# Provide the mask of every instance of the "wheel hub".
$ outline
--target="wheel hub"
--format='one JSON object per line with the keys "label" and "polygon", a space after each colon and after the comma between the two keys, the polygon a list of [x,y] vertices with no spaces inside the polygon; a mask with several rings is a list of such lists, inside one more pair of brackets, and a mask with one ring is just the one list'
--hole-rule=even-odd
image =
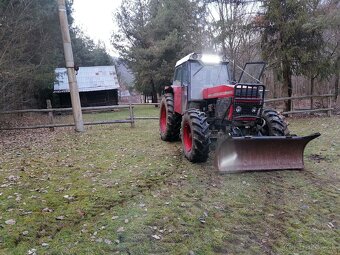
{"label": "wheel hub", "polygon": [[187,121],[184,125],[183,134],[183,138],[184,148],[188,153],[192,148],[192,135],[191,128],[188,122]]}
{"label": "wheel hub", "polygon": [[161,109],[160,120],[160,129],[162,133],[165,133],[166,131],[167,120],[166,107],[165,109],[164,104]]}

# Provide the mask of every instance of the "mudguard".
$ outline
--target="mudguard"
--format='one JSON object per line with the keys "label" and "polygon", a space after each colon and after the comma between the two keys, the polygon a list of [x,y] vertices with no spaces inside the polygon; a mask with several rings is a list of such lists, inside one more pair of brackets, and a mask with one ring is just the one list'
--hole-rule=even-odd
{"label": "mudguard", "polygon": [[303,156],[306,145],[312,140],[320,136],[320,133],[316,133],[311,135],[302,137],[298,136],[252,136],[227,138],[222,141],[218,142],[217,148],[215,152],[215,165],[218,170],[223,173],[246,171],[280,170],[291,169],[304,169],[304,161]]}

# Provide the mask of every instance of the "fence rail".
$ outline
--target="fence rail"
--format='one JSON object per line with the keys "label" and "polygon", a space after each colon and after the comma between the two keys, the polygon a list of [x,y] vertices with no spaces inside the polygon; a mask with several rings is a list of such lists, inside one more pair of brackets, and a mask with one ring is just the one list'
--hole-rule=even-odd
{"label": "fence rail", "polygon": [[298,99],[303,99],[318,98],[329,97],[333,97],[336,95],[332,94],[325,94],[321,95],[315,95],[311,96],[313,95],[300,96],[286,97],[270,99],[266,99],[265,102],[270,102],[283,101]]}
{"label": "fence rail", "polygon": [[[325,94],[321,95],[313,95],[299,96],[287,97],[270,99],[266,99],[264,103],[281,102],[291,100],[291,111],[283,112],[281,113],[286,115],[293,114],[300,114],[317,112],[321,112],[326,111],[328,116],[331,116],[334,109],[332,106],[332,99],[337,95],[333,94]],[[328,99],[326,108],[323,108],[313,109],[313,105],[311,105],[311,109],[298,109],[294,110],[294,106],[293,102],[294,100],[303,99],[313,99],[315,98],[326,98]]]}
{"label": "fence rail", "polygon": [[[334,109],[332,106],[332,98],[336,96],[333,94],[326,94],[322,95],[316,95],[298,96],[268,99],[265,100],[265,104],[279,102],[283,102],[291,99],[291,111],[286,112],[282,112],[282,114],[301,114],[317,112],[327,112],[328,116],[331,116]],[[94,112],[111,110],[120,109],[129,109],[129,114],[128,118],[119,120],[97,121],[85,122],[84,125],[100,125],[120,123],[130,123],[133,128],[135,125],[135,120],[154,120],[159,118],[157,117],[148,117],[134,116],[134,106],[159,106],[159,103],[134,103],[127,105],[101,106],[93,107],[82,107],[82,112]],[[67,127],[74,126],[74,124],[55,124],[54,113],[68,112],[72,112],[72,108],[52,108],[50,100],[47,100],[47,109],[32,109],[20,110],[6,111],[0,112],[0,115],[14,114],[35,113],[48,113],[49,124],[36,125],[15,127],[7,127],[0,128],[0,130],[30,129],[46,128],[50,128],[52,130],[56,127]],[[294,109],[294,105],[292,102],[295,100],[308,99],[312,99],[315,98],[326,98],[328,99],[326,108],[313,109],[313,107],[310,109]]]}
{"label": "fence rail", "polygon": [[[1,127],[0,130],[11,130],[32,129],[49,128],[53,131],[55,127],[70,127],[75,125],[73,124],[58,124],[54,123],[54,117],[53,113],[60,112],[72,112],[72,108],[51,108],[51,104],[50,100],[47,100],[47,109],[32,109],[20,110],[6,111],[0,112],[0,115],[14,114],[33,113],[49,113],[49,124],[35,125],[27,126],[5,127]],[[130,105],[119,105],[109,106],[87,107],[82,107],[82,111],[84,112],[88,111],[93,112],[106,110],[123,109],[129,109],[129,114],[128,118],[124,119],[116,120],[102,121],[98,121],[84,122],[84,125],[102,125],[106,124],[125,123],[130,123],[132,128],[135,126],[134,107],[131,103]]]}
{"label": "fence rail", "polygon": [[[18,110],[6,111],[0,112],[0,114],[6,114],[25,113],[37,113],[60,112],[68,112],[72,111],[72,108],[55,108],[47,109],[49,108],[45,109],[34,109]],[[133,104],[129,105],[123,105],[107,106],[87,107],[82,107],[82,111],[95,111],[110,110],[117,109],[128,108],[131,106],[133,109]]]}

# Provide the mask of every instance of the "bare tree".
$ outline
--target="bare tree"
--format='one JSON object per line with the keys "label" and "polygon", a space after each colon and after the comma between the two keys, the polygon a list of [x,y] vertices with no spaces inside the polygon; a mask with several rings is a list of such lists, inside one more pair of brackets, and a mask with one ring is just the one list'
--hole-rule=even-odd
{"label": "bare tree", "polygon": [[242,65],[247,61],[259,58],[260,53],[259,48],[259,33],[253,29],[251,25],[253,20],[256,15],[259,8],[257,1],[245,1],[223,0],[213,0],[209,2],[208,7],[213,30],[214,39],[216,47],[221,53],[227,56],[237,64]]}
{"label": "bare tree", "polygon": [[49,68],[48,63],[50,63],[56,50],[51,47],[52,37],[48,30],[53,23],[53,19],[50,14],[56,10],[52,7],[55,3],[51,0],[45,1],[42,5],[42,1],[26,0],[21,1],[11,0],[1,1],[0,8],[0,96],[0,108],[6,109],[32,102],[37,86],[46,81],[53,81],[53,72],[46,72],[46,68]]}

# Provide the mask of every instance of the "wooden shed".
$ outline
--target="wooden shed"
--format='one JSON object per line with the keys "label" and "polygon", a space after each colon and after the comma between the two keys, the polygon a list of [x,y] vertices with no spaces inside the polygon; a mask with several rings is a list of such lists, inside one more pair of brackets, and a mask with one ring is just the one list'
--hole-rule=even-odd
{"label": "wooden shed", "polygon": [[[92,106],[118,105],[118,93],[119,85],[117,76],[115,66],[95,66],[93,67],[80,67],[80,68],[77,74],[77,81],[79,89],[81,104],[83,107]],[[56,76],[56,81],[54,85],[54,93],[58,95],[61,107],[71,107],[70,93],[67,72],[66,68],[58,68],[55,70]]]}

